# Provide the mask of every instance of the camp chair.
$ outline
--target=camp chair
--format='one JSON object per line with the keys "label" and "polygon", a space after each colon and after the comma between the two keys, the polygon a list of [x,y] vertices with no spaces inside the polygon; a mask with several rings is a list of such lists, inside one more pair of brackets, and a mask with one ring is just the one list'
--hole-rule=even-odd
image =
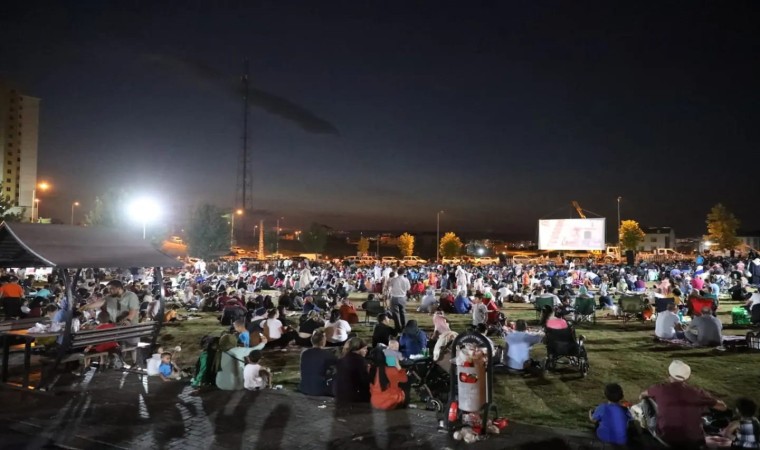
{"label": "camp chair", "polygon": [[541,297],[536,298],[534,305],[536,313],[536,318],[540,320],[541,314],[542,309],[543,311],[544,306],[549,306],[554,308],[554,298],[552,297],[541,296]]}
{"label": "camp chair", "polygon": [[711,298],[696,297],[692,297],[688,299],[688,314],[692,316],[700,316],[702,309],[706,307],[714,310],[714,300]]}
{"label": "camp chair", "polygon": [[370,318],[376,318],[377,316],[385,311],[380,301],[376,300],[369,300],[364,304],[365,314],[365,321],[364,321],[366,325],[370,325]]}
{"label": "camp chair", "polygon": [[632,318],[636,317],[640,314],[642,314],[645,306],[643,300],[642,296],[632,295],[624,295],[619,301],[620,309],[624,322],[628,322]]}
{"label": "camp chair", "polygon": [[575,301],[575,321],[578,323],[585,321],[596,323],[596,305],[594,297],[588,296],[578,296]]}

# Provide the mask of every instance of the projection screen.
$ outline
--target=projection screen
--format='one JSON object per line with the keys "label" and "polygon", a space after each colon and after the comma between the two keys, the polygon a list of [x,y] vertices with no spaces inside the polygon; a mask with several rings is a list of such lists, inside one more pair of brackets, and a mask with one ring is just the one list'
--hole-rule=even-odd
{"label": "projection screen", "polygon": [[539,220],[539,250],[605,250],[605,218],[594,218],[592,219],[573,219]]}

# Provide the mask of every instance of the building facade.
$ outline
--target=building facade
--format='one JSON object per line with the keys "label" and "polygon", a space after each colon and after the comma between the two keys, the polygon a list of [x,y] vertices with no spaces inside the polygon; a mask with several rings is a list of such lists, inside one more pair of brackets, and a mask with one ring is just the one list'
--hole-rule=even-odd
{"label": "building facade", "polygon": [[652,251],[658,248],[674,248],[676,244],[676,240],[674,230],[669,227],[649,227],[642,230],[645,234],[644,240],[639,245],[638,251]]}
{"label": "building facade", "polygon": [[2,175],[2,182],[0,188],[2,197],[9,199],[13,205],[24,208],[26,217],[31,216],[34,192],[37,180],[39,107],[40,99],[24,95],[8,83],[0,80],[0,151],[4,157],[0,160],[0,168]]}

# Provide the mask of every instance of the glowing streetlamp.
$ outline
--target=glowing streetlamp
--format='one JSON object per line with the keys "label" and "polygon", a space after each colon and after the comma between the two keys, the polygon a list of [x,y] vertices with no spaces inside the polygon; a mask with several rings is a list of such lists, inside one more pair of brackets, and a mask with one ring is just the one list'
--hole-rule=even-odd
{"label": "glowing streetlamp", "polygon": [[238,215],[243,215],[243,211],[242,209],[238,209],[231,213],[230,215],[231,219],[230,240],[230,247],[231,249],[234,245],[235,240],[234,239],[234,230],[235,216]]}
{"label": "glowing streetlamp", "polygon": [[32,192],[32,207],[31,222],[34,223],[35,221],[35,208],[37,208],[37,218],[39,218],[39,213],[38,206],[39,200],[36,195],[38,189],[42,191],[45,191],[51,187],[49,183],[43,181],[35,185]]}
{"label": "glowing streetlamp", "polygon": [[74,225],[74,208],[80,205],[81,204],[77,201],[76,201],[72,203],[71,210],[71,225]]}
{"label": "glowing streetlamp", "polygon": [[131,217],[142,224],[143,234],[143,239],[146,239],[146,232],[147,222],[157,219],[161,213],[159,205],[153,199],[147,198],[140,198],[135,200],[130,204],[128,206],[128,212]]}

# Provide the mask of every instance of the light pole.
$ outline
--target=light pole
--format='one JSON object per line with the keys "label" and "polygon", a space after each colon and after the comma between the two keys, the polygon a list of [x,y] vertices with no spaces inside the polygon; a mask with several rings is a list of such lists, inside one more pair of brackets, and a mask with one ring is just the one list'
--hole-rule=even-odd
{"label": "light pole", "polygon": [[40,200],[41,199],[37,198],[35,200],[35,207],[37,212],[36,214],[36,218],[38,222],[39,220],[39,206]]}
{"label": "light pole", "polygon": [[78,201],[76,201],[72,203],[71,210],[71,225],[74,225],[74,208],[80,205]]}
{"label": "light pole", "polygon": [[280,220],[284,221],[284,217],[281,217],[277,219],[276,224],[276,249],[275,253],[279,255],[279,240],[280,224]]}
{"label": "light pole", "polygon": [[439,210],[436,215],[437,225],[437,230],[436,237],[437,235],[436,244],[436,263],[438,263],[440,258],[440,214],[443,214],[444,212],[443,210]]}
{"label": "light pole", "polygon": [[[39,189],[43,191],[47,190],[50,186],[48,183],[43,181],[44,182],[37,183],[33,189],[32,194],[32,205],[31,222],[34,223],[35,221],[35,208],[37,208],[39,200],[36,195],[37,189]],[[39,212],[37,209],[37,217],[39,217]]]}
{"label": "light pole", "polygon": [[146,234],[147,222],[150,220],[155,220],[160,214],[160,210],[158,205],[154,200],[147,198],[140,198],[133,201],[128,207],[128,211],[131,217],[132,217],[136,220],[141,222],[144,241],[146,238]]}
{"label": "light pole", "polygon": [[236,215],[240,215],[244,214],[242,209],[237,209],[230,214],[231,219],[230,240],[230,248],[231,250],[234,245],[234,229],[235,217]]}
{"label": "light pole", "polygon": [[617,198],[617,217],[618,241],[618,249],[620,246],[621,241],[620,230],[621,223],[620,212],[620,202],[622,198],[623,197],[619,196]]}

